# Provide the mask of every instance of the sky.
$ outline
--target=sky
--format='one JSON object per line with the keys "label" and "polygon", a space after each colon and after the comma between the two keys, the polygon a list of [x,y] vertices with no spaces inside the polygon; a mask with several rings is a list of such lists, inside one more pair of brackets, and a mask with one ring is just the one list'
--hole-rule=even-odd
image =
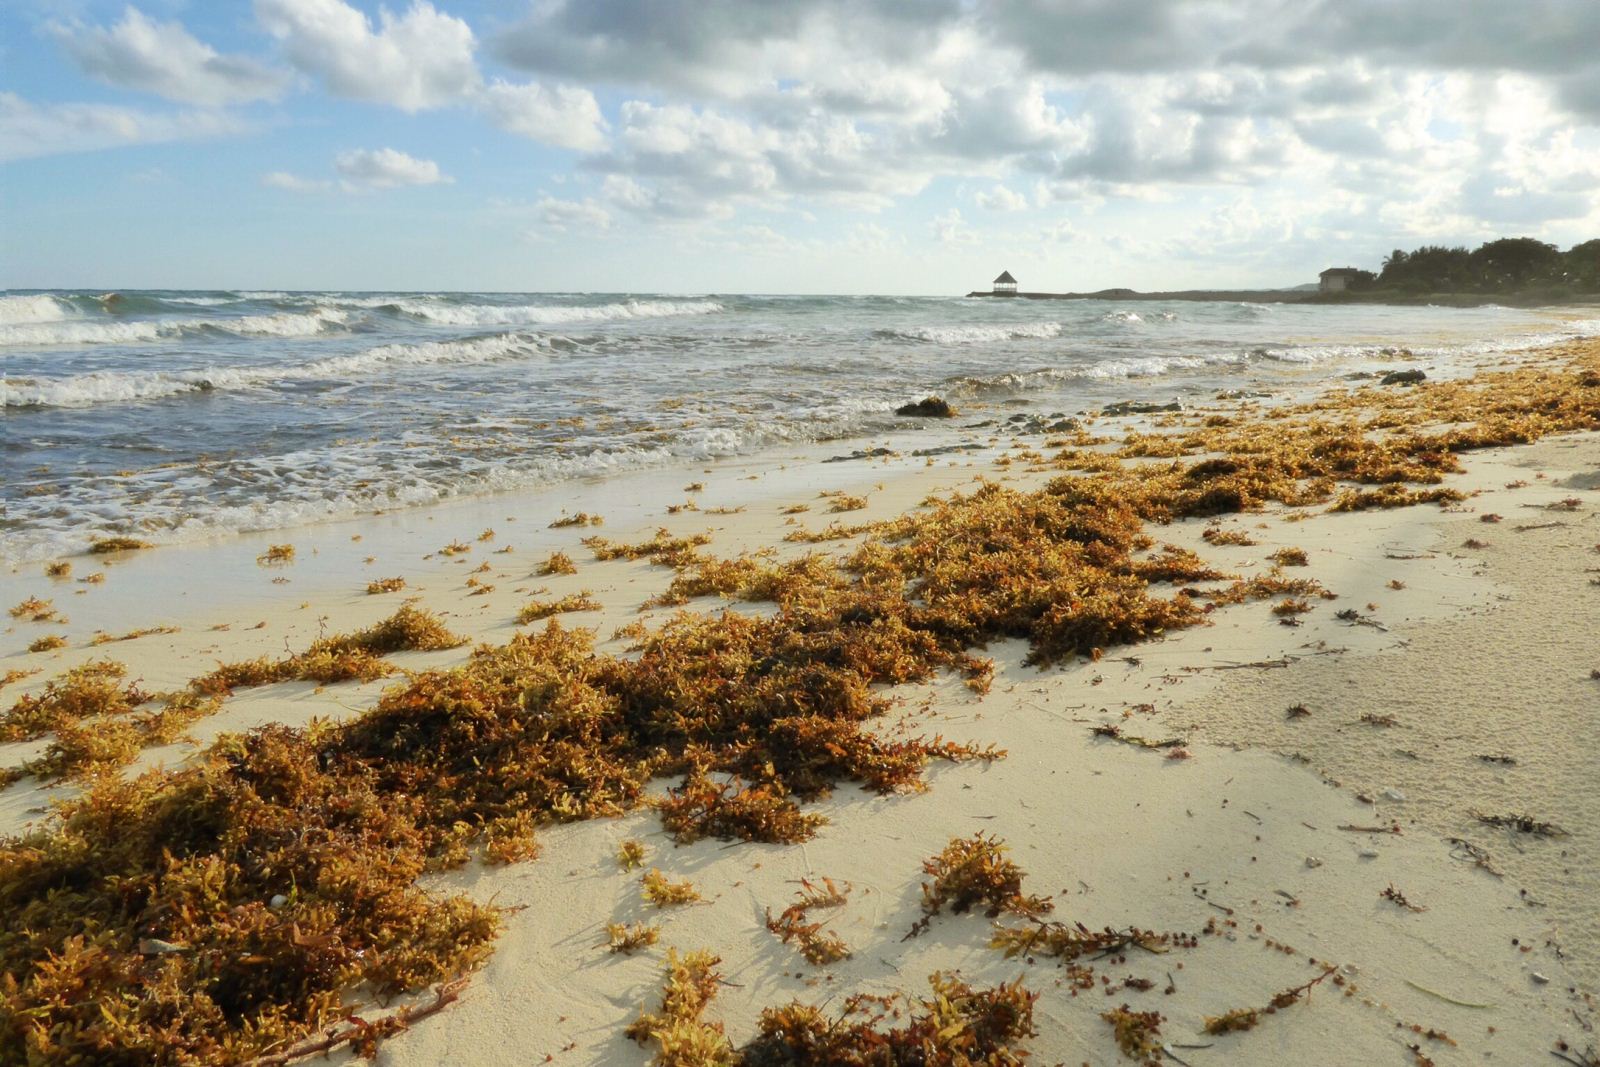
{"label": "sky", "polygon": [[962,293],[1009,269],[1026,289],[1277,287],[1308,283],[1326,266],[1377,267],[1390,249],[1530,235],[1565,247],[1600,235],[1600,0],[535,0],[531,1],[163,0],[0,0],[0,285],[13,288],[243,288],[645,292]]}

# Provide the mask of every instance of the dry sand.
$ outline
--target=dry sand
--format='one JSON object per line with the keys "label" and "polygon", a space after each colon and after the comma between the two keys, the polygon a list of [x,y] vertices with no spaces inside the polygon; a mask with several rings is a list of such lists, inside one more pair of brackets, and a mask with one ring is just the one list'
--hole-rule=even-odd
{"label": "dry sand", "polygon": [[[1162,1012],[1172,1055],[1189,1064],[1413,1063],[1412,1043],[1436,1063],[1546,1063],[1556,1040],[1595,1044],[1593,991],[1600,983],[1600,701],[1596,541],[1600,541],[1600,434],[1469,456],[1469,473],[1453,482],[1491,490],[1453,514],[1430,507],[1285,521],[1281,513],[1230,517],[1261,543],[1247,548],[1202,545],[1197,522],[1154,532],[1240,570],[1282,545],[1309,551],[1308,573],[1341,595],[1288,628],[1259,603],[1219,609],[1212,624],[1047,673],[1021,666],[1021,647],[997,646],[994,691],[980,700],[955,680],[897,691],[902,713],[882,726],[1002,746],[1006,760],[931,768],[925,794],[885,798],[847,787],[816,807],[829,821],[805,846],[673,844],[650,812],[544,830],[538,860],[497,869],[473,863],[434,882],[513,909],[492,958],[457,1005],[381,1046],[383,1064],[643,1064],[649,1056],[621,1033],[642,1009],[655,1009],[665,947],[715,951],[727,981],[711,1011],[739,1042],[763,1007],[797,998],[837,1005],[853,992],[925,991],[929,972],[950,969],[981,986],[1021,976],[1038,993],[1036,1062],[1122,1062],[1099,1013],[1120,1004]],[[591,530],[546,528],[561,511],[602,512],[605,536],[624,541],[663,524],[677,534],[711,530],[720,555],[776,544],[791,526],[889,517],[980,475],[1027,485],[1035,476],[997,472],[993,452],[821,464],[837,447],[710,469],[663,472],[264,536],[74,563],[75,577],[104,569],[104,585],[45,579],[33,568],[0,579],[7,605],[30,595],[53,597],[68,625],[14,624],[0,639],[0,669],[44,668],[4,691],[7,701],[88,658],[121,659],[153,688],[173,687],[223,661],[301,648],[317,635],[372,623],[412,595],[476,640],[505,642],[521,603],[589,589],[605,609],[562,619],[607,634],[631,620],[671,574],[647,563],[593,562],[578,543]],[[957,835],[999,835],[1062,921],[1192,932],[1222,924],[1196,947],[1096,964],[1111,987],[1077,991],[1053,962],[1005,959],[987,945],[990,923],[979,916],[938,916],[923,936],[903,939],[919,915],[921,864]],[[196,744],[265,722],[348,716],[370,705],[384,686],[289,683],[241,692],[192,730]],[[827,876],[851,888],[829,925],[853,950],[848,961],[815,969],[765,929],[765,916],[790,904],[800,881]],[[708,902],[656,912],[613,858],[619,841],[643,840],[647,865],[695,883]],[[1203,1037],[1202,1017],[1253,1005],[1318,975],[1323,964],[1339,966],[1344,990],[1329,983],[1248,1033]],[[0,793],[0,832],[15,832],[73,789],[24,781]],[[659,921],[661,944],[631,958],[604,952],[606,923]],[[1560,840],[1513,834],[1477,823],[1470,811],[1529,813],[1571,831]],[[1092,737],[1091,726],[1115,721],[1137,736],[1186,739],[1188,760]],[[533,566],[558,547],[579,562],[576,576],[534,578]],[[867,510],[828,516],[822,488],[867,493]],[[181,630],[91,649],[90,636],[158,625]],[[296,562],[270,569],[254,561],[271,541],[296,543]],[[393,657],[408,669],[460,662],[464,650]],[[25,644],[45,632],[67,635],[67,650],[26,655]],[[406,592],[368,597],[367,581],[404,575]],[[193,744],[146,752],[143,766],[181,761]],[[1451,836],[1485,848],[1499,876],[1476,865]],[[744,511],[664,513],[685,499]],[[14,765],[40,746],[0,746],[0,765]],[[1379,896],[1391,884],[1424,910],[1409,911]],[[1570,513],[1534,509],[1569,496],[1582,502]],[[1336,620],[1350,606],[1385,628]],[[435,551],[455,539],[474,547],[456,558]],[[1341,830],[1397,822],[1399,835]],[[1361,714],[1393,715],[1396,726],[1364,725]],[[1122,986],[1129,976],[1155,982],[1148,992]],[[1306,704],[1310,716],[1286,720],[1288,705]]]}

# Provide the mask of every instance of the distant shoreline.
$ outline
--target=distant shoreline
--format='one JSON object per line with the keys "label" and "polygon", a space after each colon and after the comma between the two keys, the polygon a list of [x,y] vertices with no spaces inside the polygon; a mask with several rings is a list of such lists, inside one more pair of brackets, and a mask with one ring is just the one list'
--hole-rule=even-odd
{"label": "distant shoreline", "polygon": [[1497,293],[1433,293],[1411,294],[1378,291],[1325,293],[1317,291],[1275,290],[1193,290],[1158,292],[1142,292],[1129,289],[1114,288],[1091,292],[1050,293],[1046,292],[995,293],[976,289],[965,296],[1001,299],[1141,301],[1192,301],[1312,304],[1321,305],[1366,304],[1405,306],[1437,306],[1476,307],[1490,305],[1524,307],[1600,305],[1600,293],[1578,294],[1554,294],[1546,292]]}

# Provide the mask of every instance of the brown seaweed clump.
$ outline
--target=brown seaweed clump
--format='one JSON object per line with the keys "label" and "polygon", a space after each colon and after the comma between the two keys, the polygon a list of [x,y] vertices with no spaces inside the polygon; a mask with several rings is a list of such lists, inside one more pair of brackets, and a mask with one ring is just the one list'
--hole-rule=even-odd
{"label": "brown seaweed clump", "polygon": [[641,877],[641,887],[646,900],[658,909],[662,908],[699,902],[702,898],[691,882],[686,880],[675,882],[669,879],[657,868],[653,868]]}
{"label": "brown seaweed clump", "polygon": [[136,710],[122,718],[85,720],[58,726],[42,755],[21,765],[23,772],[45,781],[67,778],[91,778],[119,770],[132,762],[144,748],[177,741],[191,723],[219,711],[221,699],[184,692],[168,696],[160,707]]}
{"label": "brown seaweed clump", "polygon": [[1134,927],[1093,930],[1080,923],[1036,922],[1030,927],[1015,927],[996,924],[990,942],[991,947],[1002,950],[1007,959],[1021,954],[1028,957],[1047,956],[1069,964],[1085,957],[1095,958],[1122,955],[1132,947],[1156,954],[1166,953],[1171,947],[1192,947],[1197,943],[1194,935],[1178,933],[1159,933]]}
{"label": "brown seaweed clump", "polygon": [[562,515],[548,524],[550,528],[585,527],[603,525],[604,521],[603,517],[580,511],[571,515]]}
{"label": "brown seaweed clump", "polygon": [[652,946],[659,940],[660,930],[658,926],[642,923],[627,924],[613,923],[606,926],[607,939],[606,946],[610,953],[629,955],[644,948]]}
{"label": "brown seaweed clump", "polygon": [[577,573],[577,569],[570,556],[563,552],[557,551],[550,554],[544,562],[536,569],[535,574],[542,576],[571,575]]}
{"label": "brown seaweed clump", "polygon": [[1219,1016],[1204,1018],[1203,1031],[1208,1034],[1217,1035],[1251,1030],[1259,1024],[1264,1016],[1271,1015],[1302,1000],[1309,1001],[1311,991],[1323,981],[1333,977],[1336,984],[1344,984],[1334,968],[1327,968],[1317,977],[1300,986],[1283,990],[1273,996],[1266,1006],[1259,1008],[1233,1009]]}
{"label": "brown seaweed clump", "polygon": [[959,915],[981,905],[987,917],[994,918],[1004,911],[1033,919],[1053,909],[1050,899],[1022,895],[1023,870],[1006,856],[1008,847],[1000,840],[980,833],[965,839],[955,837],[939,855],[924,862],[923,869],[933,879],[922,884],[922,906],[925,916],[913,933],[920,933],[929,919],[947,906]]}
{"label": "brown seaweed clump", "polygon": [[88,546],[87,552],[92,555],[102,555],[142,549],[152,547],[151,543],[137,538],[122,536],[97,539]]}
{"label": "brown seaweed clump", "polygon": [[269,546],[266,550],[257,556],[256,561],[261,566],[283,565],[294,562],[296,554],[295,546],[291,544],[275,544]]}
{"label": "brown seaweed clump", "polygon": [[0,846],[0,911],[9,917],[0,932],[0,1061],[11,1063],[238,1063],[349,1016],[344,992],[360,982],[387,996],[446,978],[483,960],[498,922],[494,911],[460,898],[431,897],[413,884],[425,865],[414,802],[376,793],[363,775],[324,773],[320,732],[271,727],[222,741],[198,766],[175,773],[150,773],[130,782],[108,776],[46,826]]}
{"label": "brown seaweed clump", "polygon": [[735,1050],[721,1023],[704,1019],[720,985],[719,958],[703,950],[682,955],[670,948],[659,1013],[645,1013],[626,1031],[635,1041],[653,1048],[652,1063],[660,1067],[834,1067],[847,1064],[920,1065],[927,1067],[1020,1067],[1028,1058],[1019,1045],[1034,1034],[1033,1008],[1036,995],[1025,990],[1019,981],[979,991],[958,979],[938,973],[930,976],[931,996],[902,1005],[899,998],[852,996],[832,1019],[820,1008],[796,1002],[763,1010],[754,1039]]}
{"label": "brown seaweed clump", "polygon": [[193,691],[223,696],[239,688],[247,688],[296,679],[330,683],[352,680],[372,681],[390,674],[393,668],[381,657],[402,650],[434,651],[458,647],[466,640],[450,631],[437,615],[408,603],[384,620],[356,633],[335,635],[314,641],[304,652],[276,660],[262,658],[219,665],[217,669],[190,682]]}
{"label": "brown seaweed clump", "polygon": [[705,837],[784,843],[794,843],[810,839],[826,820],[823,816],[802,812],[780,782],[748,785],[737,778],[718,783],[698,770],[656,805],[664,825],[681,844]]}
{"label": "brown seaweed clump", "polygon": [[0,741],[34,740],[49,735],[51,740],[41,755],[24,763],[19,772],[45,780],[90,777],[115,770],[131,762],[145,746],[175,742],[189,724],[218,710],[218,702],[187,691],[166,696],[161,707],[146,707],[156,699],[133,683],[125,683],[126,667],[111,661],[91,661],[52,680],[38,696],[20,698],[0,719]]}
{"label": "brown seaweed clump", "polygon": [[582,543],[590,549],[596,560],[604,561],[618,559],[631,560],[646,559],[674,567],[693,560],[695,549],[711,542],[709,533],[674,538],[666,528],[662,526],[649,541],[621,545],[598,536],[586,537]]}
{"label": "brown seaweed clump", "polygon": [[[955,977],[937,973],[930,976],[931,995],[911,1003],[859,995],[848,999],[833,1019],[819,1008],[798,1003],[764,1010],[758,1023],[757,1036],[739,1050],[741,1067],[831,1067],[842,1064],[926,1065],[930,1067],[1021,1067],[1029,1058],[1021,1043],[1037,1033],[1032,1020],[1036,995],[1025,990],[1020,980],[985,990],[976,989]],[[905,1018],[899,1025],[884,1025]]]}
{"label": "brown seaweed clump", "polygon": [[766,927],[784,942],[794,944],[805,959],[813,965],[822,966],[848,958],[851,954],[849,947],[837,933],[824,930],[822,922],[808,921],[808,913],[814,909],[840,907],[847,902],[848,888],[842,889],[830,878],[825,877],[821,886],[803,879],[795,901],[776,918],[767,910]]}
{"label": "brown seaweed clump", "polygon": [[654,1045],[653,1063],[665,1067],[731,1067],[738,1062],[721,1023],[704,1021],[701,1017],[716,995],[720,975],[715,969],[721,958],[701,949],[681,956],[676,949],[669,949],[660,1014],[643,1013],[625,1032],[642,1045]]}
{"label": "brown seaweed clump", "polygon": [[37,622],[60,621],[57,610],[52,601],[31,596],[9,609],[10,616],[24,621]]}
{"label": "brown seaweed clump", "polygon": [[573,612],[597,611],[602,609],[602,605],[592,597],[587,590],[576,594],[571,594],[554,601],[531,600],[520,609],[517,618],[518,623],[525,624],[545,619],[555,615]]}
{"label": "brown seaweed clump", "polygon": [[1161,1038],[1161,1024],[1167,1020],[1155,1011],[1139,1012],[1125,1004],[1102,1013],[1102,1018],[1112,1026],[1116,1043],[1124,1058],[1138,1062],[1143,1067],[1161,1067],[1165,1055]]}
{"label": "brown seaweed clump", "polygon": [[37,696],[21,696],[0,719],[0,742],[29,741],[89,719],[101,720],[128,714],[150,698],[136,683],[124,683],[128,669],[122,664],[104,660],[85,663],[51,680]]}

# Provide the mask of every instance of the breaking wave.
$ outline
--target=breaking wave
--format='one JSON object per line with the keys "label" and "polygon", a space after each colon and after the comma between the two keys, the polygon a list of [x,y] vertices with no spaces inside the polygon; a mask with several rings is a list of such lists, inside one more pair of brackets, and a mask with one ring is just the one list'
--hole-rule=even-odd
{"label": "breaking wave", "polygon": [[233,318],[113,321],[71,320],[0,324],[0,346],[19,346],[139,344],[209,333],[231,334],[241,336],[306,337],[347,325],[349,314],[336,309],[320,308],[310,312],[238,316]]}
{"label": "breaking wave", "polygon": [[1064,326],[1058,322],[1041,322],[1027,324],[930,327],[909,327],[874,331],[874,336],[885,339],[955,345],[1027,339],[1048,339],[1061,336]]}
{"label": "breaking wave", "polygon": [[457,326],[515,325],[553,325],[688,315],[712,314],[724,310],[723,304],[713,301],[633,300],[596,306],[462,304],[404,299],[388,300],[375,306],[390,308],[420,321]]}
{"label": "breaking wave", "polygon": [[16,324],[29,324],[60,321],[66,318],[72,309],[66,302],[49,295],[0,295],[0,327]]}
{"label": "breaking wave", "polygon": [[14,378],[0,380],[0,407],[90,407],[103,404],[156,399],[184,394],[248,388],[279,382],[318,380],[361,380],[388,368],[489,362],[548,349],[548,342],[530,335],[508,334],[459,341],[384,345],[351,355],[330,357],[305,363],[232,368],[211,367],[174,371],[131,372],[99,371],[53,380]]}

